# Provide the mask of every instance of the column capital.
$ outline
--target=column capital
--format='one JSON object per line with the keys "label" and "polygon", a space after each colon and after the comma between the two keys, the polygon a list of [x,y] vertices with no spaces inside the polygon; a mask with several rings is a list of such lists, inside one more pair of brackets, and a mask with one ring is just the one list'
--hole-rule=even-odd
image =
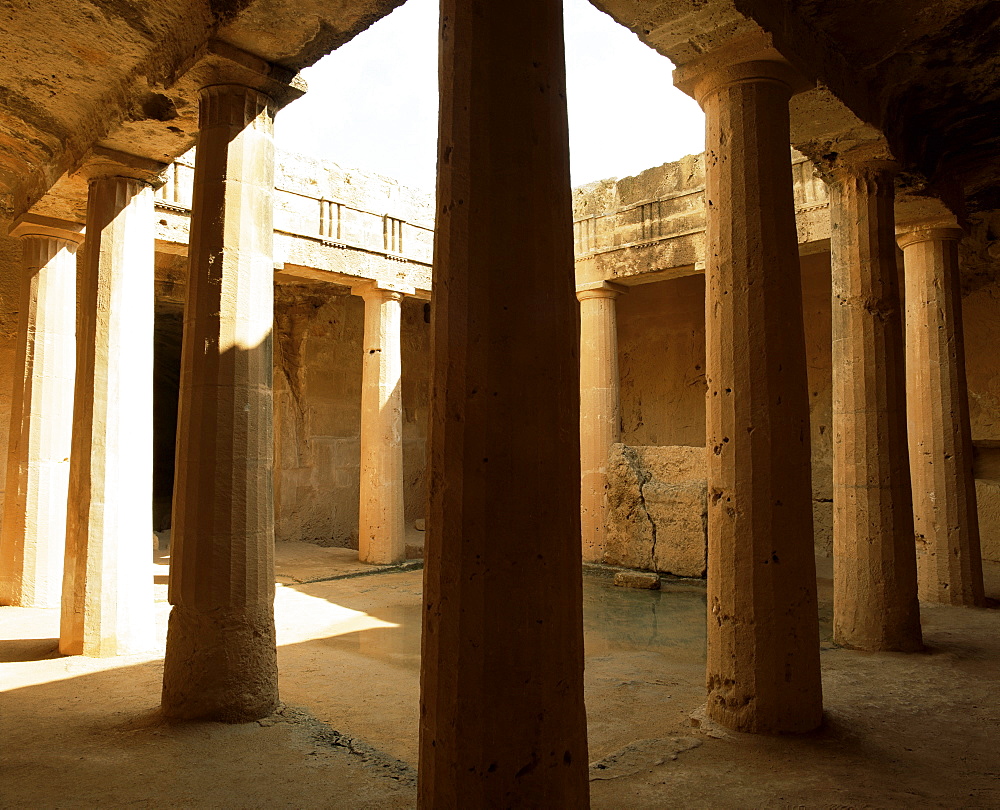
{"label": "column capital", "polygon": [[77,172],[86,178],[89,183],[108,178],[119,178],[136,180],[158,189],[167,181],[164,174],[169,164],[163,163],[116,150],[95,146],[89,152]]}
{"label": "column capital", "polygon": [[253,90],[267,97],[273,113],[302,96],[308,87],[297,71],[268,61],[220,40],[210,40],[205,45],[198,62],[191,70],[191,78],[202,90],[215,86],[239,86]]}
{"label": "column capital", "polygon": [[916,243],[930,241],[959,241],[965,236],[964,231],[953,222],[938,221],[934,222],[919,223],[903,225],[896,228],[896,238],[899,246],[902,250]]}
{"label": "column capital", "polygon": [[200,115],[199,120],[201,128],[228,125],[242,129],[254,123],[265,113],[267,114],[267,126],[270,127],[275,111],[273,97],[258,89],[242,83],[229,82],[210,84],[202,87],[199,92],[200,104]]}
{"label": "column capital", "polygon": [[692,97],[701,104],[708,95],[726,86],[739,83],[758,81],[768,81],[786,85],[792,95],[815,88],[815,82],[805,77],[784,58],[774,45],[770,34],[755,33],[732,40],[675,69],[673,75],[675,86]]}
{"label": "column capital", "polygon": [[351,286],[351,293],[366,299],[376,297],[380,298],[400,300],[407,296],[414,296],[416,292],[415,287],[392,281],[367,280]]}
{"label": "column capital", "polygon": [[597,298],[607,298],[614,299],[621,295],[629,291],[626,286],[612,282],[604,281],[598,281],[577,285],[576,290],[576,294],[579,301],[587,300]]}
{"label": "column capital", "polygon": [[9,236],[22,238],[27,237],[46,237],[66,240],[79,245],[85,240],[85,225],[60,219],[27,213],[12,222],[9,232]]}

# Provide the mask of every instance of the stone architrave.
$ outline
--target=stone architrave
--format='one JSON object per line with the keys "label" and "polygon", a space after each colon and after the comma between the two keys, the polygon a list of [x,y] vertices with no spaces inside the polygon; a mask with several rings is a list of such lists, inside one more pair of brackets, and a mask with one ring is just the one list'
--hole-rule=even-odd
{"label": "stone architrave", "polygon": [[2,535],[0,539],[0,604],[28,607],[58,607],[61,599],[66,530],[66,515],[76,355],[76,305],[77,247],[83,239],[82,225],[27,214],[12,227],[10,235],[21,238],[22,266],[19,293],[18,337],[15,362],[23,373],[14,379]]}
{"label": "stone architrave", "polygon": [[273,404],[272,400],[274,107],[270,96],[239,83],[207,86],[201,92],[181,370],[169,592],[170,610],[161,708],[168,718],[249,721],[269,714],[278,703],[274,610]]}
{"label": "stone architrave", "polygon": [[421,673],[421,715],[418,802],[420,807],[526,807],[583,808],[589,805],[588,760],[583,689],[582,585],[580,527],[579,365],[562,16],[560,0],[442,0],[441,101],[432,322],[433,372]]}
{"label": "stone architrave", "polygon": [[609,281],[578,286],[577,295],[580,305],[581,325],[580,329],[581,457],[581,527],[583,546],[583,559],[588,562],[603,562],[605,553],[606,533],[608,456],[611,446],[621,440],[620,385],[618,363],[616,298],[628,289]]}
{"label": "stone architrave", "polygon": [[821,724],[822,706],[812,511],[808,387],[801,290],[789,149],[789,98],[802,84],[789,66],[772,58],[750,61],[728,59],[726,53],[710,53],[700,62],[675,72],[675,82],[697,99],[706,113],[706,319],[708,550],[707,714],[727,727],[746,732],[805,732]]}
{"label": "stone architrave", "polygon": [[374,564],[400,563],[406,556],[403,483],[401,366],[401,302],[405,294],[413,294],[413,288],[391,289],[373,282],[353,289],[365,302],[364,344],[360,443],[361,447],[359,523],[359,560]]}
{"label": "stone architrave", "polygon": [[843,646],[865,650],[912,651],[922,649],[917,583],[912,504],[905,417],[906,384],[904,366],[903,323],[896,258],[894,211],[895,167],[885,161],[849,160],[834,170],[831,183],[832,285],[834,640]]}
{"label": "stone architrave", "polygon": [[123,155],[121,162],[98,163],[89,169],[87,235],[80,281],[77,370],[66,530],[66,550],[59,649],[67,655],[115,656],[149,650],[155,645],[151,539],[153,412],[154,194],[152,184],[163,167]]}
{"label": "stone architrave", "polygon": [[958,227],[931,224],[898,229],[898,243],[904,254],[907,393],[907,415],[915,524],[919,594],[921,600],[955,605],[982,606],[985,600],[965,361],[958,243],[964,234]]}

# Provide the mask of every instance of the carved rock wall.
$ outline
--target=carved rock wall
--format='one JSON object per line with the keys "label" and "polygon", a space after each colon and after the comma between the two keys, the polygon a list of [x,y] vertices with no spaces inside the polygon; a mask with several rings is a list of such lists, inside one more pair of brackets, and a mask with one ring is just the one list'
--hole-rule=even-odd
{"label": "carved rock wall", "polygon": [[703,577],[706,569],[707,517],[704,447],[671,446],[667,447],[646,446],[634,447],[616,443],[609,452],[608,473],[608,503],[606,563],[691,577]]}
{"label": "carved rock wall", "polygon": [[[306,541],[328,546],[357,547],[360,464],[360,416],[364,301],[330,285],[279,285],[276,290],[275,393],[276,477],[276,539]],[[402,310],[402,364],[404,499],[407,526],[425,514],[425,447],[429,397],[429,325],[425,321],[424,301],[404,298]]]}

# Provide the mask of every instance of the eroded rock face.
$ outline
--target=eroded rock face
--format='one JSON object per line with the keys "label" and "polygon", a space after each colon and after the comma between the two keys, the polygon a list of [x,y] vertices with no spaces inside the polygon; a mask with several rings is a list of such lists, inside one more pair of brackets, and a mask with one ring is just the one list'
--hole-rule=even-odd
{"label": "eroded rock face", "polygon": [[691,577],[703,577],[706,569],[707,517],[704,447],[658,446],[634,447],[616,443],[611,448],[608,465],[608,503],[606,563]]}

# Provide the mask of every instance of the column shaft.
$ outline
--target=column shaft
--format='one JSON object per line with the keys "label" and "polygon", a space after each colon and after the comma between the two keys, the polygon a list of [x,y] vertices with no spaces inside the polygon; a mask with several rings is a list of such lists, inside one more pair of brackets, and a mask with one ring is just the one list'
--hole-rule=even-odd
{"label": "column shaft", "polygon": [[364,347],[361,416],[361,465],[359,527],[359,557],[362,562],[378,564],[396,563],[405,559],[405,537],[403,484],[401,366],[401,293],[373,288],[362,293],[365,303]]}
{"label": "column shaft", "polygon": [[259,718],[271,712],[278,701],[274,620],[272,336],[273,310],[272,206],[274,166],[271,99],[251,88],[222,84],[202,90],[189,252],[190,264],[183,340],[172,535],[170,590],[171,611],[164,668],[162,708],[167,717],[214,719],[236,722]]}
{"label": "column shaft", "polygon": [[625,289],[613,284],[604,283],[576,291],[580,304],[581,324],[580,328],[581,454],[581,478],[582,484],[581,517],[584,561],[603,562],[605,550],[605,535],[607,475],[607,460],[610,446],[621,439],[620,389],[617,334],[616,298]]}
{"label": "column shaft", "polygon": [[916,536],[919,595],[922,600],[949,604],[981,606],[984,602],[983,578],[965,362],[958,246],[963,231],[956,228],[919,228],[903,232],[898,241],[904,252],[906,320],[907,413]]}
{"label": "column shaft", "polygon": [[834,567],[834,639],[841,645],[858,649],[909,651],[922,648],[917,596],[912,504],[905,418],[905,382],[902,314],[897,271],[894,217],[894,173],[889,166],[871,164],[839,170],[831,187],[832,269]]}
{"label": "column shaft", "polygon": [[797,732],[816,728],[822,714],[812,512],[808,393],[801,292],[789,155],[789,84],[782,79],[787,69],[779,63],[753,62],[740,65],[703,85],[698,97],[706,113],[707,284],[706,327],[708,502],[708,599],[707,672],[709,716],[736,730],[756,732]]}
{"label": "column shaft", "polygon": [[66,535],[66,556],[59,646],[62,654],[117,655],[149,650],[154,644],[151,537],[152,469],[152,389],[154,273],[154,208],[152,187],[139,180],[123,177],[101,177],[89,183],[87,240],[82,271],[78,324],[78,353]]}
{"label": "column shaft", "polygon": [[584,703],[580,520],[578,304],[575,295],[562,13],[560,0],[511,0],[501,3],[472,0],[442,0],[441,100],[432,328],[434,360],[430,449],[430,486],[423,613],[419,806],[424,807],[588,807],[588,763]]}
{"label": "column shaft", "polygon": [[16,362],[23,374],[15,377],[10,424],[2,535],[0,539],[0,604],[30,607],[58,607],[61,595],[66,535],[66,509],[72,422],[76,327],[76,250],[80,237],[24,233],[22,226],[22,276],[20,281],[18,336]]}

